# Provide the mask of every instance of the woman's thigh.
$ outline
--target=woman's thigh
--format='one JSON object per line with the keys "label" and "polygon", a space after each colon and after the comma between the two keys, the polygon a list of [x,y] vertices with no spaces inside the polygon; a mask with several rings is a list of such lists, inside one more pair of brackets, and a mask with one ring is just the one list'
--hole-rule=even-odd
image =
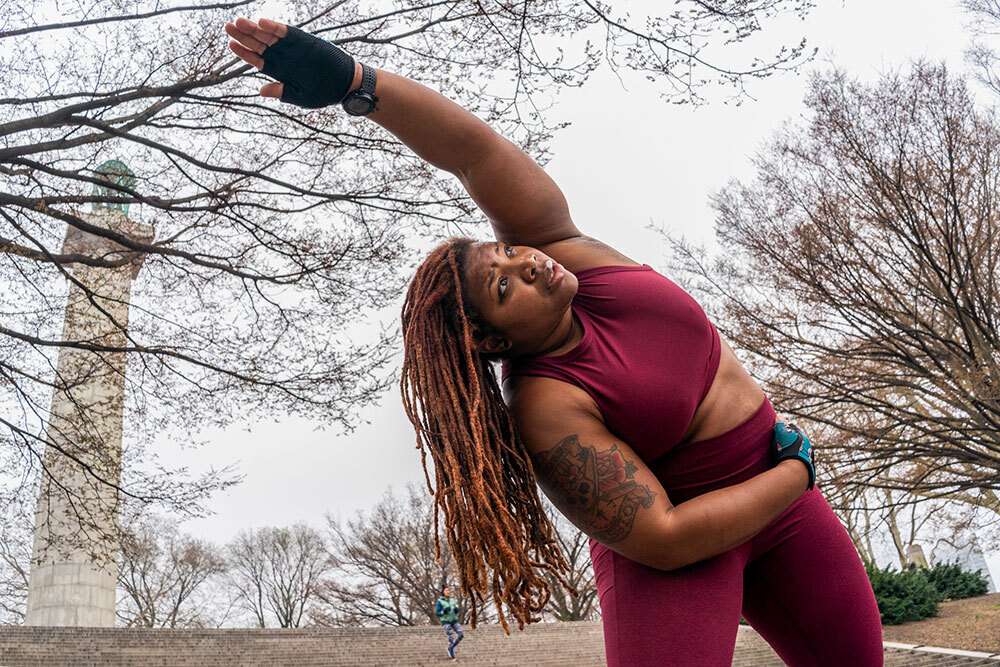
{"label": "woman's thigh", "polygon": [[795,667],[825,665],[882,666],[883,654],[880,615],[868,578],[853,543],[817,488],[802,496],[784,513],[751,541],[751,559],[744,572],[743,616],[768,642],[786,663]]}
{"label": "woman's thigh", "polygon": [[749,545],[681,569],[665,572],[638,564],[592,541],[592,556],[601,606],[608,665],[633,667],[678,665],[684,667],[730,667],[732,660],[741,607],[743,568],[749,556]]}

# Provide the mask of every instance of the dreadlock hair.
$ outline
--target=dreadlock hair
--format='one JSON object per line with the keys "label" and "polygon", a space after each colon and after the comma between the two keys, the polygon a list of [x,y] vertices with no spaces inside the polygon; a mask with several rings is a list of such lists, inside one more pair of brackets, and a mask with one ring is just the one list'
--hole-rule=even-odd
{"label": "dreadlock hair", "polygon": [[[547,571],[570,590],[564,576],[568,570],[538,496],[532,464],[501,393],[491,361],[501,356],[479,354],[476,343],[497,332],[467,301],[464,284],[466,262],[473,240],[455,237],[432,251],[417,271],[409,287],[401,314],[405,349],[400,387],[406,412],[414,426],[428,488],[435,497],[435,546],[440,557],[438,512],[444,513],[446,534],[459,571],[462,596],[483,599],[489,583],[503,629],[510,633],[502,605],[516,618],[519,628],[538,620],[551,592],[542,571]],[[431,486],[426,457],[429,450],[435,469],[435,488]],[[471,623],[476,628],[478,606],[473,603]]]}

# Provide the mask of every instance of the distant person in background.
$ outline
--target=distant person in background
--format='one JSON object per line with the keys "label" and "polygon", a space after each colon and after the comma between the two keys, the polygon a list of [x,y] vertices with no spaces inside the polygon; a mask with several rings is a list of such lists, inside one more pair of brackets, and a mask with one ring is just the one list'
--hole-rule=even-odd
{"label": "distant person in background", "polygon": [[463,630],[458,620],[458,615],[459,609],[457,601],[450,597],[449,589],[446,587],[442,589],[442,596],[436,601],[436,615],[440,620],[449,640],[448,653],[452,660],[457,660],[454,652],[455,648],[464,637]]}

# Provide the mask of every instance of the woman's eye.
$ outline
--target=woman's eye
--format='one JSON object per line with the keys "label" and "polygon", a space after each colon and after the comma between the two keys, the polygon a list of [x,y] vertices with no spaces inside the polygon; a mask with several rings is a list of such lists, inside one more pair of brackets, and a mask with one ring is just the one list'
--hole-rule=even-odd
{"label": "woman's eye", "polygon": [[511,246],[505,246],[505,251],[508,257],[512,257],[513,253],[513,247]]}
{"label": "woman's eye", "polygon": [[503,277],[498,281],[499,289],[499,293],[501,300],[506,292],[508,280],[507,277]]}

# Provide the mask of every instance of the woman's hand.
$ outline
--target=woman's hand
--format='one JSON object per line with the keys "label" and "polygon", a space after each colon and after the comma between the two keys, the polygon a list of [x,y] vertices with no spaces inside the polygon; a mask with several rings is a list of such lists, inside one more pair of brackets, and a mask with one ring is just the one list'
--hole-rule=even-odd
{"label": "woman's hand", "polygon": [[240,58],[278,81],[265,84],[259,91],[262,96],[275,98],[307,108],[319,108],[340,102],[351,88],[360,69],[352,57],[336,46],[297,28],[266,19],[255,22],[239,17],[234,23],[227,23],[224,30],[233,38],[228,45]]}
{"label": "woman's hand", "polygon": [[800,461],[806,466],[808,473],[808,489],[814,488],[815,470],[812,458],[812,446],[807,436],[796,425],[779,422],[774,425],[774,440],[775,446],[774,453],[775,465],[787,460],[796,459]]}

